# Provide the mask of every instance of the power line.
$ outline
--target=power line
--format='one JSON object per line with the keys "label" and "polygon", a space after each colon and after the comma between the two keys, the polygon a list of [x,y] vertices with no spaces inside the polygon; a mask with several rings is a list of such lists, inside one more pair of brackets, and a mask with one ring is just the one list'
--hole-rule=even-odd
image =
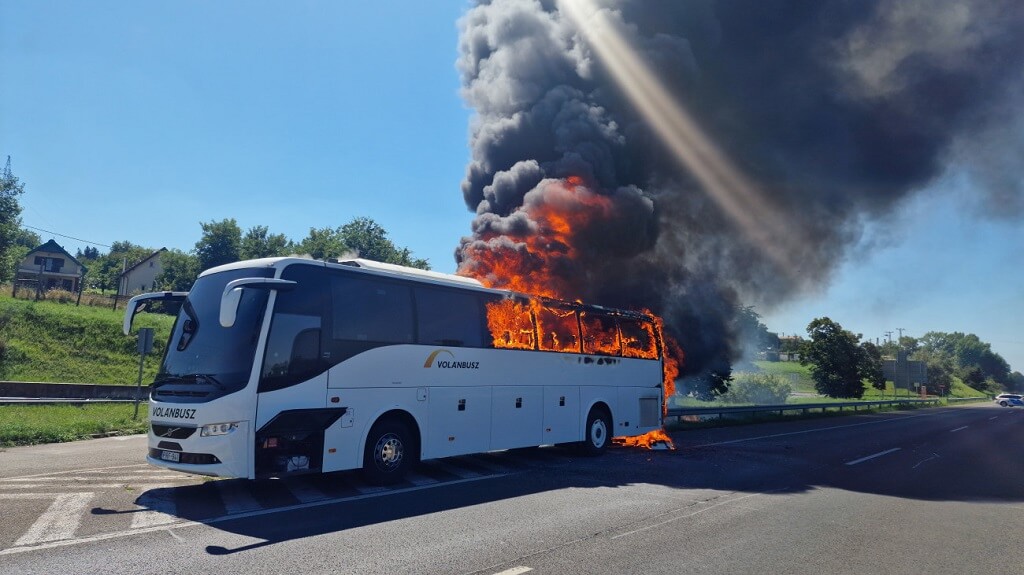
{"label": "power line", "polygon": [[64,238],[70,239],[88,244],[110,248],[112,248],[112,246],[79,238],[31,226],[23,224],[22,223],[22,227],[37,231],[46,233],[58,236]]}

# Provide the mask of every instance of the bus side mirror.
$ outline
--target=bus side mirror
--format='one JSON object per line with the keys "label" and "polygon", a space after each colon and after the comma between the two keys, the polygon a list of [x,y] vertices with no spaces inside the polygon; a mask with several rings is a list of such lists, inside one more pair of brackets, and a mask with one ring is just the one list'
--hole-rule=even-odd
{"label": "bus side mirror", "polygon": [[128,302],[126,306],[122,329],[125,335],[129,335],[135,315],[145,309],[150,301],[175,302],[182,302],[187,297],[188,292],[169,292],[157,292],[142,294],[132,297]]}
{"label": "bus side mirror", "polygon": [[222,294],[219,313],[219,321],[221,326],[227,328],[232,327],[236,321],[238,307],[242,296],[243,288],[285,291],[292,289],[298,283],[294,281],[268,278],[240,278],[227,283]]}

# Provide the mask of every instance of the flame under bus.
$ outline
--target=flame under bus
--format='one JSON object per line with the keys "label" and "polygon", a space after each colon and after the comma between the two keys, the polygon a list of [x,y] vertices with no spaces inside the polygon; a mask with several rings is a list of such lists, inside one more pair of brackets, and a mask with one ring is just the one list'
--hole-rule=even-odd
{"label": "flame under bus", "polygon": [[125,333],[140,305],[156,299],[183,301],[150,396],[149,463],[189,473],[247,478],[362,468],[371,482],[397,481],[417,460],[547,444],[578,443],[586,452],[601,453],[614,436],[643,434],[661,428],[662,345],[655,321],[644,314],[487,289],[472,279],[361,260],[332,263],[292,258],[275,258],[234,263],[203,272],[189,293],[166,292],[135,297],[126,310]]}

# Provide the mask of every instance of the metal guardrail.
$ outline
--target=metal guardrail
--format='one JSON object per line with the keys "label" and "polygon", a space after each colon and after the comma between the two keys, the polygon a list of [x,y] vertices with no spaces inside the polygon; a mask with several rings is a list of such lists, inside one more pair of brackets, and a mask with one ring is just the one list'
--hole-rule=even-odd
{"label": "metal guardrail", "polygon": [[[86,398],[88,399],[74,398],[37,398],[15,397],[2,397],[0,400],[0,405],[79,405],[109,403],[132,403],[135,401],[128,399]],[[147,403],[146,399],[142,399],[142,403]]]}
{"label": "metal guardrail", "polygon": [[848,407],[855,411],[864,408],[912,404],[939,405],[943,400],[936,398],[934,399],[907,399],[829,403],[785,404],[750,406],[722,407],[714,407],[702,408],[698,407],[668,408],[666,418],[676,418],[676,421],[685,416],[712,416],[718,415],[720,419],[723,415],[734,414],[778,413],[780,415],[790,411],[801,411],[805,414],[813,410],[819,410],[823,413],[831,409],[842,411]]}

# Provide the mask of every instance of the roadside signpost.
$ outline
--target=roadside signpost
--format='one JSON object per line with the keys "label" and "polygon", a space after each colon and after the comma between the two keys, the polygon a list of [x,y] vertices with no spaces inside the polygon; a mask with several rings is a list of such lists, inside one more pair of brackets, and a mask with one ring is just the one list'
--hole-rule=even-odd
{"label": "roadside signpost", "polygon": [[137,420],[140,400],[141,386],[145,356],[152,350],[154,332],[153,328],[140,328],[138,331],[137,349],[140,355],[139,367],[137,385],[135,395],[133,420]]}

